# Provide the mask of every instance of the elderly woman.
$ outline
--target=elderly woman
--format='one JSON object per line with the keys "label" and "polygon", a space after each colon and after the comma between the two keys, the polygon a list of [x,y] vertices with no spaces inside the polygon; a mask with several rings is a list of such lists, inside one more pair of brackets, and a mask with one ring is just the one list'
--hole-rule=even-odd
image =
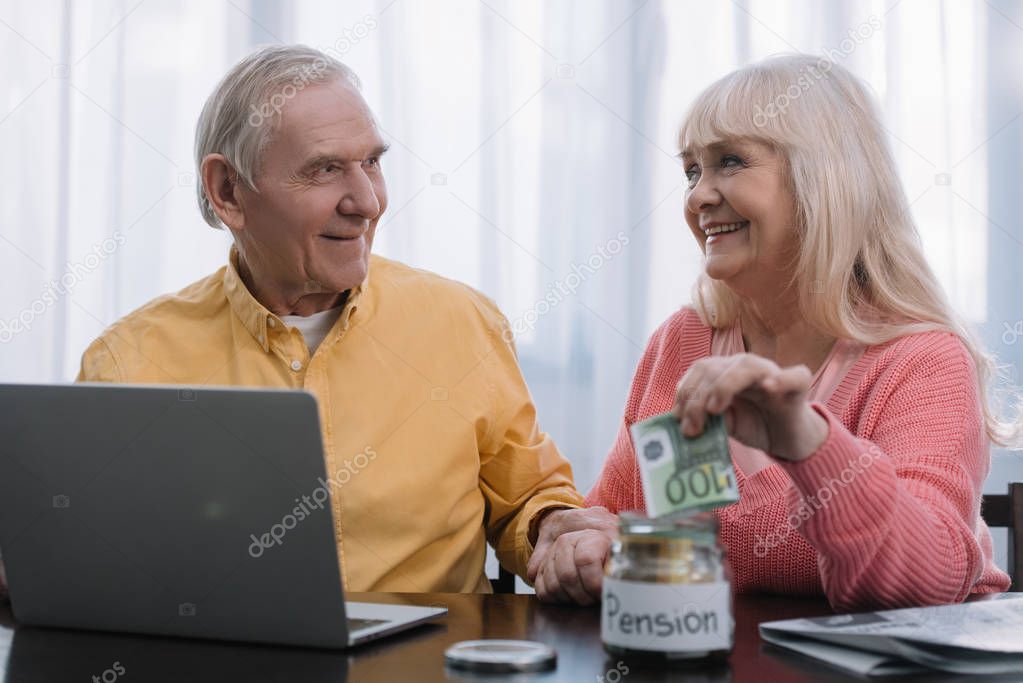
{"label": "elderly woman", "polygon": [[[979,515],[982,484],[989,470],[989,442],[1015,444],[1019,425],[999,421],[987,403],[986,388],[995,367],[954,314],[924,258],[873,101],[862,84],[841,67],[806,56],[782,56],[738,70],[710,86],[696,99],[680,130],[681,157],[688,182],[684,200],[685,219],[705,258],[691,305],[673,314],[653,335],[636,371],[619,434],[587,503],[610,511],[645,510],[640,477],[628,429],[632,423],[671,409],[686,436],[700,434],[708,414],[724,414],[741,501],[717,511],[737,590],[826,596],[837,609],[961,602],[968,594],[1007,590],[1009,578],[993,564],[990,533]],[[595,508],[589,521],[600,532],[565,523],[540,538],[529,572],[542,599],[588,602],[597,598],[614,517]]]}

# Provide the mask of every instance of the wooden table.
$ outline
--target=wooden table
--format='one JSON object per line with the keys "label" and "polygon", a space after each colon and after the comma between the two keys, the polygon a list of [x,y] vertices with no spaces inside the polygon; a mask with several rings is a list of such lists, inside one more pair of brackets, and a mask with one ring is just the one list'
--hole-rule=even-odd
{"label": "wooden table", "polygon": [[[488,683],[557,682],[637,683],[654,681],[786,683],[800,681],[864,681],[760,641],[756,624],[770,620],[831,613],[823,600],[739,595],[735,605],[735,647],[728,663],[715,667],[695,666],[667,670],[645,669],[623,662],[628,674],[601,647],[598,608],[542,605],[532,595],[399,594],[366,593],[349,595],[349,600],[447,606],[450,614],[439,622],[344,652],[49,629],[15,627],[8,605],[0,606],[0,667],[6,683],[26,681],[96,681],[128,683],[135,681],[183,681],[380,682],[484,681]],[[443,651],[454,642],[479,638],[509,638],[537,640],[553,646],[559,654],[557,670],[541,674],[502,676],[463,673],[444,669]],[[966,681],[966,677],[936,675],[905,678],[914,681]]]}

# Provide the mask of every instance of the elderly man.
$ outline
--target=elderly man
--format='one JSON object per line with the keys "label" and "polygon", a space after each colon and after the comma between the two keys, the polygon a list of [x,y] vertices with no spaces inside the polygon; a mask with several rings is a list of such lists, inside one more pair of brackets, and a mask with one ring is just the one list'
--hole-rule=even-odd
{"label": "elderly man", "polygon": [[[589,526],[569,465],[537,424],[534,407],[517,364],[506,320],[491,301],[468,286],[370,254],[374,233],[388,203],[381,160],[387,148],[351,70],[323,53],[303,46],[261,49],[234,66],[210,96],[198,122],[195,147],[198,199],[204,219],[214,227],[226,226],[235,238],[226,267],[176,293],[158,298],[113,324],[84,352],[79,381],[282,387],[310,390],[318,398],[338,555],[345,588],[353,591],[470,592],[491,590],[483,569],[487,539],[503,564],[524,576],[535,542],[552,551],[562,530]],[[565,572],[597,576],[603,557],[564,557]],[[594,596],[574,588],[555,597],[592,603]]]}

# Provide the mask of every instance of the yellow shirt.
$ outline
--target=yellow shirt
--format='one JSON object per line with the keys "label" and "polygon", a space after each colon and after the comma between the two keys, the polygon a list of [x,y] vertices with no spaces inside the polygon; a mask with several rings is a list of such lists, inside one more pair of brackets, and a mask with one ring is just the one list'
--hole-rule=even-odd
{"label": "yellow shirt", "polygon": [[237,273],[237,254],[232,247],[229,265],[176,293],[157,298],[113,324],[85,350],[78,381],[282,387],[308,390],[317,396],[339,560],[345,589],[356,591],[433,592],[489,592],[490,585],[484,574],[485,542],[492,542],[503,565],[522,574],[531,551],[530,524],[547,507],[581,507],[583,500],[572,484],[571,469],[550,438],[538,428],[534,407],[512,348],[503,335],[510,327],[493,302],[468,286],[373,255],[368,279],[348,298],[339,318],[311,358],[301,332],[289,327],[252,297]]}

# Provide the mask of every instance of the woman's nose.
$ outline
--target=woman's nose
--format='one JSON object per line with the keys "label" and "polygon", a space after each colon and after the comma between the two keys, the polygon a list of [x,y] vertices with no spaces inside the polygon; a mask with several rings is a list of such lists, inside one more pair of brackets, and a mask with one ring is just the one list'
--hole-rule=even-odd
{"label": "woman's nose", "polygon": [[687,207],[692,213],[697,214],[704,212],[709,208],[715,207],[721,203],[721,196],[714,184],[711,174],[704,173],[698,178],[696,183],[689,191],[686,200]]}

